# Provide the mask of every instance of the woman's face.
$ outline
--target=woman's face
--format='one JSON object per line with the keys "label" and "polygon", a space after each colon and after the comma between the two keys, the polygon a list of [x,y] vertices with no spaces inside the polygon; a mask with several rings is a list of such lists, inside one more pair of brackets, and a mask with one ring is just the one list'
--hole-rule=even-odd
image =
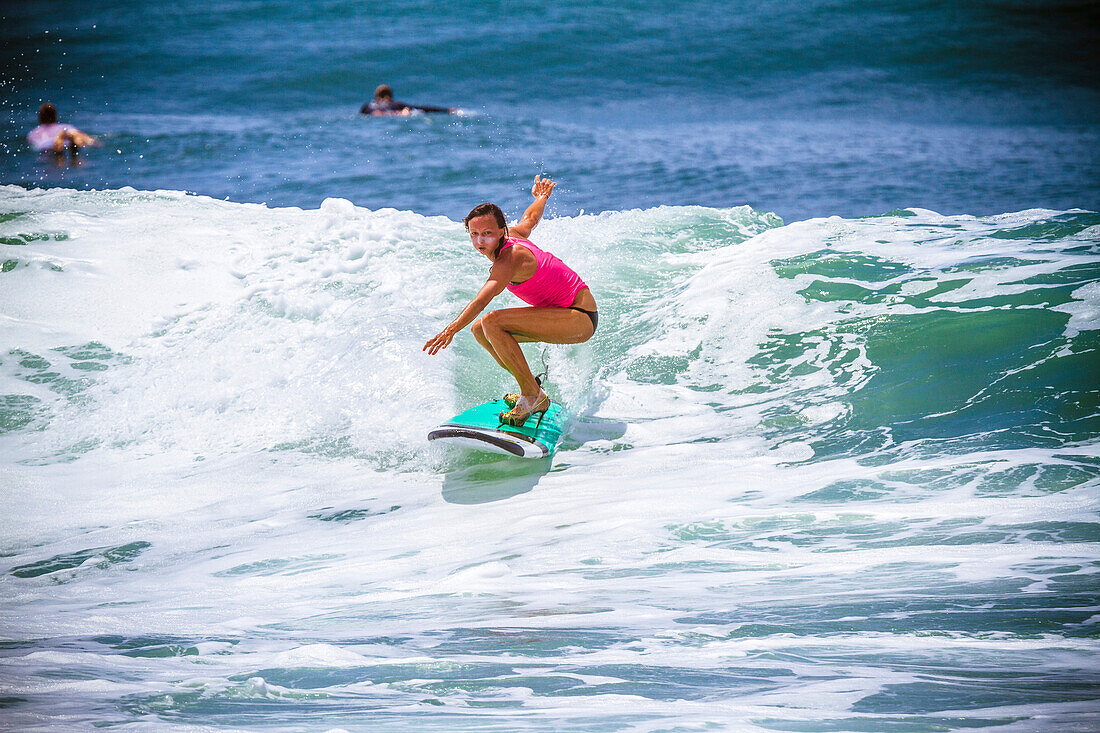
{"label": "woman's face", "polygon": [[505,233],[505,229],[497,225],[495,217],[491,214],[487,214],[469,219],[468,226],[469,236],[474,247],[485,256],[491,259],[493,254]]}

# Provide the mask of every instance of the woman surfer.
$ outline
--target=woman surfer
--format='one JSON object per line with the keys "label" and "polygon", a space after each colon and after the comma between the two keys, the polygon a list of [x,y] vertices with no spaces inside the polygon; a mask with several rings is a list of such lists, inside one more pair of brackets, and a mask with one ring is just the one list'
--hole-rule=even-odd
{"label": "woman surfer", "polygon": [[[502,209],[491,203],[478,205],[463,220],[474,248],[493,262],[487,281],[472,300],[446,328],[427,342],[423,348],[433,355],[449,345],[456,334],[473,321],[471,331],[476,339],[502,367],[511,373],[519,385],[519,394],[505,395],[504,400],[513,409],[500,413],[501,423],[521,427],[529,416],[547,411],[551,402],[531,371],[519,344],[525,342],[569,344],[586,342],[594,334],[598,320],[596,304],[589,288],[576,273],[555,256],[538,248],[526,239],[541,219],[555,182],[536,176],[532,190],[535,199],[518,224],[508,228]],[[492,311],[473,322],[490,302],[506,288],[530,306]]]}

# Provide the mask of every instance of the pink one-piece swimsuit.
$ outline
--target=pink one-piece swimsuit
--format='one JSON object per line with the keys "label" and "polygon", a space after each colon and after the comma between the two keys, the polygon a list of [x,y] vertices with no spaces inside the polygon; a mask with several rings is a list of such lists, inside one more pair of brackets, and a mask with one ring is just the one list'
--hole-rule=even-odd
{"label": "pink one-piece swimsuit", "polygon": [[530,305],[540,307],[571,307],[579,291],[587,287],[583,280],[561,260],[552,254],[544,251],[525,239],[517,237],[509,237],[500,248],[498,253],[518,243],[530,250],[536,259],[537,267],[534,276],[521,283],[509,283],[506,288],[519,298]]}

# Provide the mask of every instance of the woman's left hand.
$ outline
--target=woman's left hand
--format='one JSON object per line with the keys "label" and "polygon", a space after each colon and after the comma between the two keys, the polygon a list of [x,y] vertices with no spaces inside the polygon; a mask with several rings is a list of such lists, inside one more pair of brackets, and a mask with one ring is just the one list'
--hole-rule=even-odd
{"label": "woman's left hand", "polygon": [[449,345],[454,337],[454,332],[447,328],[425,343],[422,351],[428,351],[429,355],[434,355]]}
{"label": "woman's left hand", "polygon": [[555,182],[547,178],[543,179],[536,175],[531,191],[532,195],[536,198],[549,198],[556,184]]}

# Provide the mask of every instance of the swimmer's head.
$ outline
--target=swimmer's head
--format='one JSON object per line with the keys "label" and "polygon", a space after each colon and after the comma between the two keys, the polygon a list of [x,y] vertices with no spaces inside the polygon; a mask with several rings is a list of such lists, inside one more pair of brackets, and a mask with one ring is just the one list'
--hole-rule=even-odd
{"label": "swimmer's head", "polygon": [[501,209],[493,203],[483,203],[473,208],[464,220],[464,225],[470,237],[472,243],[477,250],[491,259],[495,258],[496,254],[504,243],[507,235],[506,219]]}
{"label": "swimmer's head", "polygon": [[58,120],[57,108],[51,103],[46,103],[42,104],[38,112],[38,120],[39,124],[55,124]]}
{"label": "swimmer's head", "polygon": [[392,88],[387,84],[382,84],[377,87],[374,93],[374,99],[379,101],[386,100],[393,100],[393,95]]}

